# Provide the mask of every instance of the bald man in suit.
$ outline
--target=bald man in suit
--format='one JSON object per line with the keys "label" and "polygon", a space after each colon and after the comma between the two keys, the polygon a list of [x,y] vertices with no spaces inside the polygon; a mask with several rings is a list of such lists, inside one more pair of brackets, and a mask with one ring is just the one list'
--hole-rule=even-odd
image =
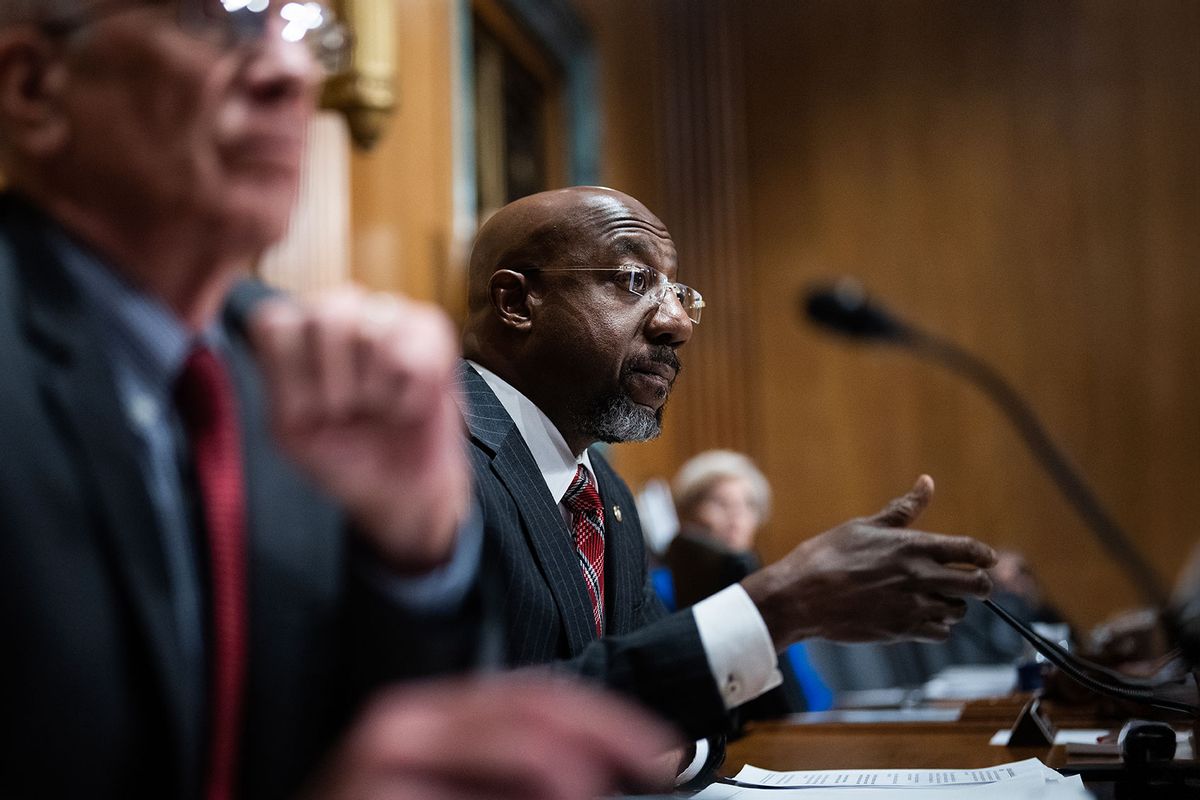
{"label": "bald man in suit", "polygon": [[470,432],[477,499],[482,509],[489,560],[504,582],[508,657],[511,664],[559,663],[640,699],[697,738],[724,731],[735,708],[779,683],[775,652],[802,637],[821,636],[837,640],[943,639],[965,610],[965,597],[987,595],[993,552],[976,540],[908,530],[932,496],[932,481],[923,475],[911,491],[874,516],[853,520],[801,544],[789,555],[690,609],[668,616],[647,581],[644,547],[632,495],[593,444],[651,439],[661,431],[664,407],[681,367],[680,351],[692,336],[704,302],[698,292],[680,283],[675,244],[664,224],[638,200],[607,188],[577,187],[529,196],[500,209],[481,229],[472,252],[462,375],[464,413]]}

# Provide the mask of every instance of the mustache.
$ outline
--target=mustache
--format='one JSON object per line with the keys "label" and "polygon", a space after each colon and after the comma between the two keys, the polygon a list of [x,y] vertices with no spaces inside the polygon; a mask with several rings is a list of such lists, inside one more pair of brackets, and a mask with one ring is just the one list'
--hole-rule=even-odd
{"label": "mustache", "polygon": [[626,373],[636,370],[643,370],[655,364],[667,365],[673,369],[677,377],[684,367],[674,348],[666,345],[657,345],[651,347],[647,354],[633,357],[626,362],[623,369]]}

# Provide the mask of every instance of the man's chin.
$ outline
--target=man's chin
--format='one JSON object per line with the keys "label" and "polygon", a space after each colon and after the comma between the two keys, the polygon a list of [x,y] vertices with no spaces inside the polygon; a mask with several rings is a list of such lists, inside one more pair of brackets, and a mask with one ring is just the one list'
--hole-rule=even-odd
{"label": "man's chin", "polygon": [[285,192],[241,192],[230,195],[229,202],[224,204],[219,213],[222,223],[222,235],[232,242],[236,241],[252,252],[261,252],[281,241],[288,231],[288,224],[295,201],[295,196]]}
{"label": "man's chin", "polygon": [[662,413],[667,401],[667,397],[655,397],[651,402],[645,402],[636,399],[630,398],[632,405],[639,411],[661,418]]}
{"label": "man's chin", "polygon": [[622,388],[629,399],[640,406],[649,408],[655,412],[659,411],[665,404],[672,388],[673,382],[662,376],[654,373],[634,371],[623,378]]}
{"label": "man's chin", "polygon": [[661,434],[663,416],[665,405],[661,405],[655,408],[637,402],[627,395],[623,394],[613,398],[592,413],[588,415],[584,428],[599,441],[611,443],[646,441],[656,438]]}

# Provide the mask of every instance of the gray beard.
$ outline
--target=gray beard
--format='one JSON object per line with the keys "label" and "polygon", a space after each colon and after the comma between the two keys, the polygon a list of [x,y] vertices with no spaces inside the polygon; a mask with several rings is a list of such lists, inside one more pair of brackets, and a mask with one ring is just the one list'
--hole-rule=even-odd
{"label": "gray beard", "polygon": [[660,434],[664,405],[656,411],[637,404],[627,395],[619,391],[614,394],[602,399],[579,419],[579,429],[589,436],[606,443],[645,441],[656,438]]}

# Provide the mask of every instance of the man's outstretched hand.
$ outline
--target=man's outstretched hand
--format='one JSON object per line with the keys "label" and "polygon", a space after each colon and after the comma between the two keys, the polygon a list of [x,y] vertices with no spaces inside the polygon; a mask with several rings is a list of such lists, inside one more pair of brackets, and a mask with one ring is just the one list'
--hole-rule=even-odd
{"label": "man's outstretched hand", "polygon": [[611,793],[666,791],[672,784],[677,759],[664,760],[661,756],[680,744],[666,726],[619,698],[558,678],[528,674],[410,685],[386,691],[369,704],[303,800],[383,800],[387,798],[421,798],[425,800],[591,800]]}
{"label": "man's outstretched hand", "polygon": [[805,637],[820,637],[843,642],[890,641],[905,639],[940,641],[948,637],[951,627],[965,615],[965,596],[986,597],[992,584],[985,570],[996,561],[993,549],[969,537],[947,536],[908,529],[930,502],[933,492],[933,479],[923,474],[908,493],[895,499],[874,516],[852,520],[800,544],[785,557],[747,577],[742,584],[759,609],[778,649]]}
{"label": "man's outstretched hand", "polygon": [[323,490],[340,503],[382,560],[398,572],[418,572],[446,561],[469,504],[470,482],[462,436],[462,421],[453,397],[459,352],[456,336],[447,317],[434,307],[349,286],[308,303],[278,298],[261,302],[250,322],[251,335],[266,381],[273,429],[284,452]]}

